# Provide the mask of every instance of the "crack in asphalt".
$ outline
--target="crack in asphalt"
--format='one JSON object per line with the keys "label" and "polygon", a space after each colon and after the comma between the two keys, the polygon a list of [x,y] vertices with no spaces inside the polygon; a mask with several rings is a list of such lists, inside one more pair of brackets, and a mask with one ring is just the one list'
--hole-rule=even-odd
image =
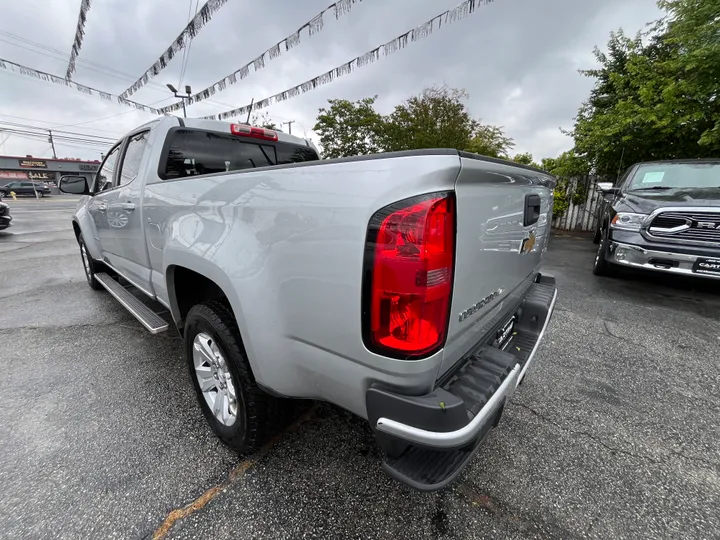
{"label": "crack in asphalt", "polygon": [[643,344],[636,342],[625,337],[619,335],[610,330],[607,319],[602,319],[603,325],[605,329],[607,336],[614,338],[627,344],[634,346],[639,347],[647,351],[649,351],[648,347]]}
{"label": "crack in asphalt", "polygon": [[[658,465],[666,464],[666,460],[659,460],[643,454],[639,454],[620,448],[609,445],[597,436],[585,431],[577,431],[561,425],[526,404],[514,400],[510,400],[511,403],[519,406],[527,410],[542,420],[556,427],[561,430],[572,434],[585,436],[610,451],[626,455],[638,459],[642,459]],[[719,468],[720,464],[716,463],[704,458],[696,456],[689,456],[679,451],[671,449],[666,456],[674,455],[689,461],[703,463],[713,468]]]}
{"label": "crack in asphalt", "polygon": [[542,420],[554,426],[563,431],[576,435],[581,435],[587,437],[611,452],[619,453],[638,459],[643,459],[651,462],[655,464],[661,464],[662,462],[648,456],[634,453],[624,449],[615,447],[606,443],[601,439],[591,433],[584,431],[577,431],[561,425],[526,404],[513,400],[509,400],[512,404],[517,405],[527,410]]}
{"label": "crack in asphalt", "polygon": [[175,524],[207,506],[210,502],[240,479],[274,448],[284,437],[296,431],[303,425],[311,421],[317,412],[314,406],[270,440],[256,453],[241,461],[238,465],[231,469],[226,479],[220,483],[207,489],[202,495],[184,506],[170,511],[160,525],[142,538],[146,540],[160,540],[166,537]]}
{"label": "crack in asphalt", "polygon": [[[454,490],[463,499],[475,507],[483,509],[495,519],[503,521],[517,532],[535,537],[547,537],[548,529],[552,530],[552,537],[567,539],[579,537],[574,530],[570,530],[560,525],[556,519],[545,512],[541,519],[535,519],[526,515],[490,494],[486,493],[470,481],[465,481],[457,486]],[[590,528],[593,524],[591,520]]]}

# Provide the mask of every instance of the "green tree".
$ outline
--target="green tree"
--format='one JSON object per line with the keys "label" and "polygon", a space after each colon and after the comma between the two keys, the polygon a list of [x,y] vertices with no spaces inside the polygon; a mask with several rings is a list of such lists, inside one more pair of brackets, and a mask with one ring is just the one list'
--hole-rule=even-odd
{"label": "green tree", "polygon": [[319,134],[324,158],[334,158],[369,154],[381,151],[379,139],[383,131],[384,121],[382,116],[373,109],[376,97],[366,98],[353,102],[347,100],[337,99],[328,100],[329,108],[320,108],[314,129]]}
{"label": "green tree", "polygon": [[420,95],[412,97],[396,107],[394,111],[385,119],[383,145],[387,151],[408,150],[426,148],[455,148],[461,150],[466,150],[478,124],[471,116],[464,103],[468,96],[466,91],[443,86],[426,88]]}
{"label": "green tree", "polygon": [[515,145],[514,140],[506,136],[500,127],[489,125],[478,125],[466,149],[471,152],[491,157],[502,158],[506,158],[510,151]]}
{"label": "green tree", "polygon": [[267,112],[263,112],[259,114],[256,113],[252,116],[250,121],[250,125],[265,128],[265,129],[278,130],[280,129],[276,123],[272,121]]}
{"label": "green tree", "polygon": [[542,158],[540,167],[558,178],[557,184],[553,194],[554,198],[553,205],[553,215],[557,217],[561,216],[569,207],[570,201],[576,204],[582,204],[585,200],[587,196],[585,183],[570,183],[571,179],[585,176],[591,171],[587,160],[582,157],[577,155],[574,150],[564,152],[556,158]]}
{"label": "green tree", "polygon": [[631,40],[621,32],[612,33],[606,54],[595,49],[595,55],[600,65],[598,69],[582,71],[586,75],[597,80],[589,98],[580,108],[573,130],[576,152],[586,158],[596,172],[602,175],[616,175],[618,170],[631,163],[644,160],[717,156],[720,151],[720,0],[659,0],[659,6],[667,11],[667,17],[657,22],[643,35]]}
{"label": "green tree", "polygon": [[540,165],[534,162],[533,157],[531,153],[527,152],[528,153],[524,153],[516,154],[512,159],[513,162],[531,166],[538,168],[540,168]]}
{"label": "green tree", "polygon": [[543,158],[540,167],[557,177],[567,179],[578,176],[584,176],[590,173],[590,167],[586,160],[582,157],[577,155],[574,150],[564,152],[556,158]]}
{"label": "green tree", "polygon": [[443,86],[429,88],[396,106],[391,114],[382,117],[374,108],[375,98],[368,98],[354,102],[343,100],[329,100],[330,107],[320,109],[314,130],[318,132],[325,157],[331,158],[358,155],[384,151],[397,151],[430,148],[451,148],[473,152],[495,157],[505,157],[514,144],[511,138],[507,137],[500,127],[484,125],[472,117],[465,103],[468,94],[463,90]]}

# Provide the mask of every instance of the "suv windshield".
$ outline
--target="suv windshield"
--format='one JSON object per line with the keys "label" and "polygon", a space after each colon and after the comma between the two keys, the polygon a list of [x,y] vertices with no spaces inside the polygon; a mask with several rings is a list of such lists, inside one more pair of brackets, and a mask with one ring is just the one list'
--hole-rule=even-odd
{"label": "suv windshield", "polygon": [[232,171],[267,166],[318,160],[319,157],[315,150],[308,146],[280,141],[276,142],[241,137],[209,131],[190,129],[177,129],[169,134],[167,158],[161,165],[159,172],[161,178],[170,179]]}
{"label": "suv windshield", "polygon": [[667,189],[720,188],[720,162],[716,163],[661,163],[640,165],[630,181],[627,190]]}

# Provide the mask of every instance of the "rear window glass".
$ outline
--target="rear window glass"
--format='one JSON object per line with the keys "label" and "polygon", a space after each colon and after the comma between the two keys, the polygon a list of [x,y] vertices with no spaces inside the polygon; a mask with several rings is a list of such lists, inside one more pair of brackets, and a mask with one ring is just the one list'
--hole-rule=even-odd
{"label": "rear window glass", "polygon": [[169,148],[165,166],[160,171],[161,178],[166,179],[180,178],[261,167],[273,165],[315,160],[319,159],[317,154],[312,148],[283,142],[257,141],[245,139],[241,137],[200,130],[178,129],[170,134]]}

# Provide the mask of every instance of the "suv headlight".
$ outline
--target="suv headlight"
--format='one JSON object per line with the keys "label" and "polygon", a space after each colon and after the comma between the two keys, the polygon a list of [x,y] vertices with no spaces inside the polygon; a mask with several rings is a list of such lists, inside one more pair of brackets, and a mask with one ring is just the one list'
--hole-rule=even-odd
{"label": "suv headlight", "polygon": [[618,212],[612,220],[610,227],[614,229],[632,231],[636,232],[640,230],[642,224],[647,217],[648,216],[645,214]]}

